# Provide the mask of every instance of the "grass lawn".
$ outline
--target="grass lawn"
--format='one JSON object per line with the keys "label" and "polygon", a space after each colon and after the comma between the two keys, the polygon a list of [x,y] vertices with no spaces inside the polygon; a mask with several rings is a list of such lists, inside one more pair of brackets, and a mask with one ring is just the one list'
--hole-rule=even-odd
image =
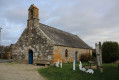
{"label": "grass lawn", "polygon": [[38,70],[38,71],[41,75],[45,77],[49,80],[119,80],[119,69],[117,68],[117,64],[103,64],[103,68],[104,70],[102,74],[99,70],[94,70],[94,74],[90,74],[83,72],[79,70],[78,64],[76,64],[76,70],[74,71],[72,70],[73,64],[71,63],[66,63],[68,64],[63,64],[63,68],[56,68],[55,66],[51,66],[47,68],[41,69]]}

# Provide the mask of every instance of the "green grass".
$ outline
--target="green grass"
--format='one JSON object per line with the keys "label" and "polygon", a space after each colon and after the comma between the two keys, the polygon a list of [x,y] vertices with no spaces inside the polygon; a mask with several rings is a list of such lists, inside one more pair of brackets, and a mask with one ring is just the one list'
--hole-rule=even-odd
{"label": "green grass", "polygon": [[73,67],[72,63],[67,63],[69,64],[63,64],[63,68],[62,69],[60,68],[56,68],[55,66],[51,66],[47,68],[39,69],[38,71],[41,75],[45,77],[49,80],[119,80],[119,69],[118,69],[116,64],[103,64],[103,68],[104,70],[102,74],[99,70],[94,70],[94,74],[90,74],[83,72],[79,70],[78,64],[76,64],[76,69],[74,72],[72,69],[72,65]]}

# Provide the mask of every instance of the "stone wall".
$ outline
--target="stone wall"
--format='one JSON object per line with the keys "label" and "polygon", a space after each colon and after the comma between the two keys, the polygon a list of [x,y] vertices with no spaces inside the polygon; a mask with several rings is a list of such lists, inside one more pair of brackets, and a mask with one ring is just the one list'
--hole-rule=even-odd
{"label": "stone wall", "polygon": [[34,59],[37,60],[41,60],[39,61],[43,60],[41,61],[45,60],[47,61],[47,60],[50,61],[48,60],[52,60],[53,56],[52,52],[53,54],[53,44],[42,31],[39,27],[40,26],[36,27],[33,27],[31,31],[31,35],[30,48],[32,48],[32,49],[34,53]]}
{"label": "stone wall", "polygon": [[23,62],[27,55],[28,51],[28,27],[26,27],[26,28],[16,43],[17,44],[14,44],[12,48],[13,50],[12,49],[12,54],[13,60],[19,62]]}
{"label": "stone wall", "polygon": [[[40,28],[39,25],[39,20],[38,15],[39,13],[38,8],[33,5],[31,5],[31,6],[28,11],[29,11],[29,15],[28,17],[27,24],[28,28],[27,26],[26,28],[17,42],[13,47],[13,49],[12,53],[14,61],[28,63],[29,57],[29,51],[32,50],[33,52],[33,63],[35,63],[43,61],[51,61],[53,58],[53,43]],[[45,62],[44,63],[45,65]]]}
{"label": "stone wall", "polygon": [[[21,62],[28,63],[29,50],[32,50],[33,52],[33,59],[34,63],[38,61],[39,60],[52,60],[53,56],[53,48],[52,43],[45,35],[38,26],[33,26],[32,28],[32,26],[29,28],[27,27],[22,34],[18,41],[13,47],[13,59],[18,62]],[[29,30],[31,31],[29,34]],[[29,35],[30,33],[30,37]]]}
{"label": "stone wall", "polygon": [[[75,59],[75,53],[77,50],[77,61],[81,60],[80,59],[80,55],[84,53],[86,53],[92,55],[92,50],[88,49],[72,48],[70,47],[56,46],[54,46],[54,52],[53,50],[54,57],[53,62],[56,62],[59,58],[59,60],[63,60],[63,62],[73,62]],[[68,57],[65,57],[65,52],[66,48],[68,51]]]}
{"label": "stone wall", "polygon": [[12,57],[11,58],[12,53],[12,49],[11,46],[0,46],[0,59],[11,59]]}

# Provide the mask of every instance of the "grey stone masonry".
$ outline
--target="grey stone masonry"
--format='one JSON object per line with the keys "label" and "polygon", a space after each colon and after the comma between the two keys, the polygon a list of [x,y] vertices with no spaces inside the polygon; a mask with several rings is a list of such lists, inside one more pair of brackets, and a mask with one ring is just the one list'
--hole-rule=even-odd
{"label": "grey stone masonry", "polygon": [[30,10],[33,10],[34,14],[33,12],[33,18],[30,18],[29,19],[27,23],[27,27],[26,28],[19,39],[13,47],[13,53],[12,58],[13,56],[14,61],[20,62],[24,62],[28,63],[29,55],[29,50],[32,50],[33,52],[33,63],[38,62],[40,60],[51,61],[53,58],[53,43],[43,32],[39,27],[39,20],[36,16],[34,19],[35,14],[39,14],[35,12],[37,12],[37,8],[35,7],[33,6],[35,5],[31,5],[30,9],[29,10],[29,17],[31,17],[30,15],[30,13],[31,15]]}

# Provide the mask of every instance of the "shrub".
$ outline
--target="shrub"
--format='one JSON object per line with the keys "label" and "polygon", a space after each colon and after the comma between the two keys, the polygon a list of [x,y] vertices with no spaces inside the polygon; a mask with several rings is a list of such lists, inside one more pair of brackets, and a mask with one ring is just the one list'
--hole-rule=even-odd
{"label": "shrub", "polygon": [[82,55],[81,53],[80,60],[86,62],[90,60],[91,60],[91,55],[88,53],[83,53]]}
{"label": "shrub", "polygon": [[96,58],[96,52],[93,52],[92,55],[93,58]]}
{"label": "shrub", "polygon": [[110,63],[110,62],[114,62],[119,59],[119,47],[117,42],[113,42],[109,41],[111,42],[104,42],[102,46],[102,52],[103,62]]}

